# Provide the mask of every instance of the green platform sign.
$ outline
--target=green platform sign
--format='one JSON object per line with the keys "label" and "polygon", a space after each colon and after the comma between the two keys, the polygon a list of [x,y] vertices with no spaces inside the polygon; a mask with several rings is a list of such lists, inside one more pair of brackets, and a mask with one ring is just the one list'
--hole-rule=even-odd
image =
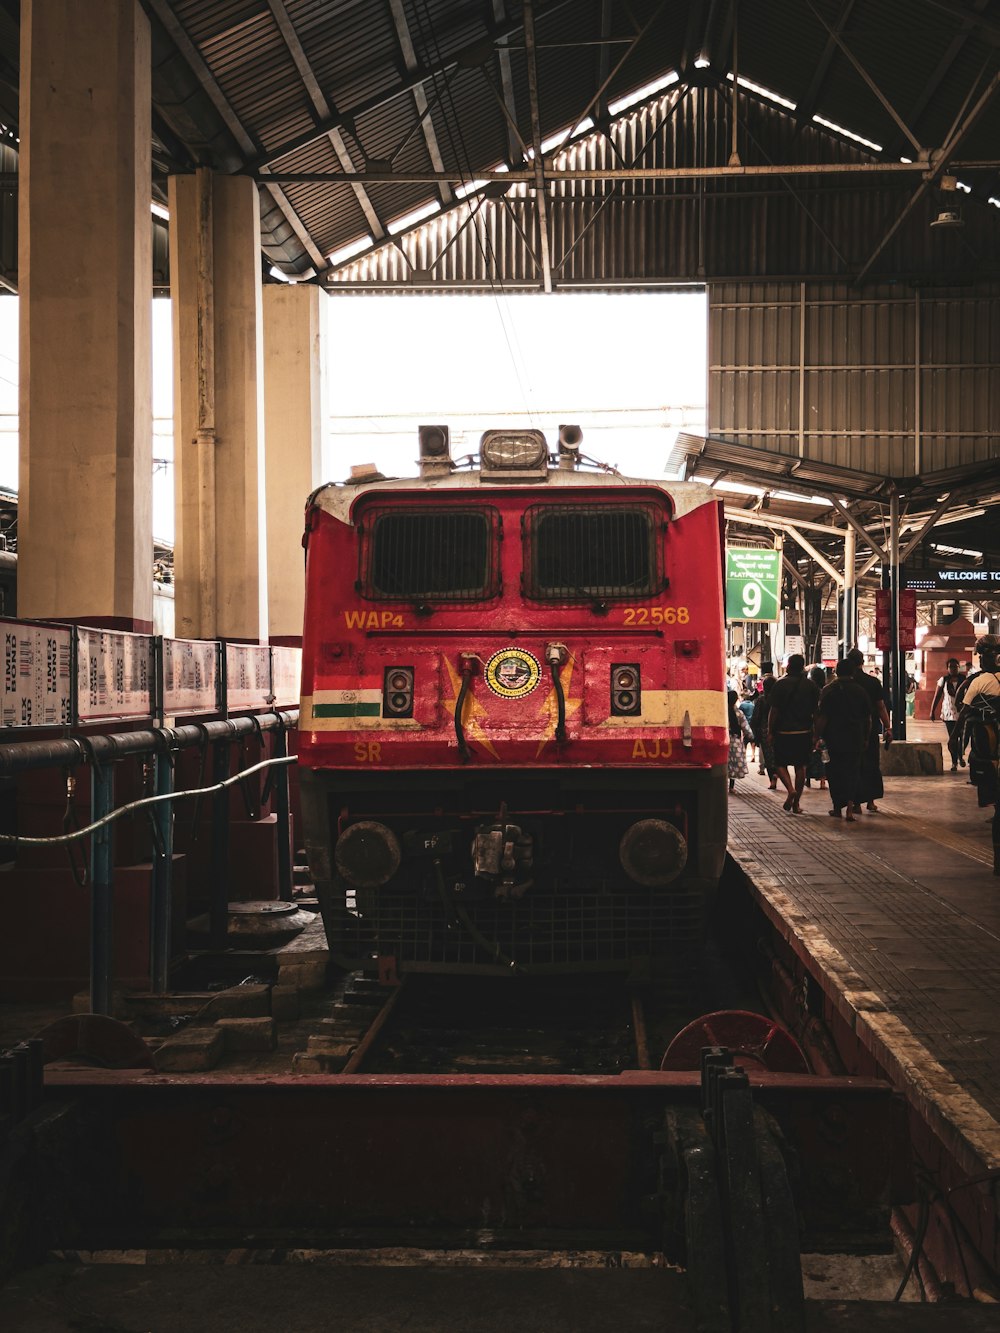
{"label": "green platform sign", "polygon": [[750,621],[773,622],[779,620],[779,602],[781,575],[781,551],[773,549],[728,547],[726,553],[726,617],[728,621]]}

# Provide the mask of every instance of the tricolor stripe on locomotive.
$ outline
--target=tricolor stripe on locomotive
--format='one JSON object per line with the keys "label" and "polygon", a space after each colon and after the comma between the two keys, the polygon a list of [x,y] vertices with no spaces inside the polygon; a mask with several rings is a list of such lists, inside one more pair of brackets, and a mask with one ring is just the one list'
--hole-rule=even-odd
{"label": "tricolor stripe on locomotive", "polygon": [[386,479],[368,472],[315,492],[306,510],[306,601],[299,749],[306,846],[332,952],[340,965],[392,975],[408,971],[636,969],[692,951],[725,855],[727,726],[724,676],[721,507],[712,490],[694,483],[624,478],[611,469],[585,470],[577,428],[564,428],[553,454],[540,431],[487,431],[471,468],[451,459],[446,427],[421,430],[419,478]]}

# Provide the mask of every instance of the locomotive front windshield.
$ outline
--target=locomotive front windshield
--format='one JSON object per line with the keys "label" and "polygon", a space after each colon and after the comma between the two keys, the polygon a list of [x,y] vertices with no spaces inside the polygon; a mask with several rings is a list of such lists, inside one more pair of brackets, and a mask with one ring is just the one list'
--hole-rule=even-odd
{"label": "locomotive front windshield", "polygon": [[370,510],[361,523],[361,590],[364,596],[378,600],[449,601],[476,601],[493,597],[498,590],[497,536],[498,516],[493,509],[434,509],[398,507]]}
{"label": "locomotive front windshield", "polygon": [[664,517],[655,505],[591,507],[534,506],[526,513],[525,583],[527,595],[538,600],[572,600],[582,598],[648,597],[660,593],[665,587],[657,537]]}

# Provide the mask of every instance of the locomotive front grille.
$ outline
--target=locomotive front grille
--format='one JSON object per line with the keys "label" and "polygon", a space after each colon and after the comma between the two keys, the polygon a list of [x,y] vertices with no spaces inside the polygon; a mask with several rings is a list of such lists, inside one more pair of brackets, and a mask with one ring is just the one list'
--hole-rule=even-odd
{"label": "locomotive front grille", "polygon": [[491,599],[500,593],[498,548],[501,522],[498,510],[489,507],[436,509],[426,506],[369,506],[359,522],[360,537],[358,590],[364,598],[379,601],[407,601],[445,603],[477,602]]}
{"label": "locomotive front grille", "polygon": [[524,594],[533,600],[552,601],[654,597],[666,587],[658,536],[663,524],[663,512],[652,503],[638,503],[625,506],[535,505],[526,510],[523,521],[525,538],[524,561]]}

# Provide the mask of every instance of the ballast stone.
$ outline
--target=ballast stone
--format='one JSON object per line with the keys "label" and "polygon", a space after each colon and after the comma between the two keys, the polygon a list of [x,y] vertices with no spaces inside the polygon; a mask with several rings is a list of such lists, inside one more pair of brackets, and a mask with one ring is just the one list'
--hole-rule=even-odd
{"label": "ballast stone", "polygon": [[238,1053],[269,1052],[276,1048],[276,1027],[274,1019],[269,1017],[244,1017],[222,1018],[216,1021],[215,1027],[222,1033],[227,1053]]}
{"label": "ballast stone", "polygon": [[225,1049],[225,1035],[217,1026],[209,1027],[188,1028],[165,1040],[156,1050],[153,1055],[155,1066],[158,1072],[199,1072],[214,1069]]}

